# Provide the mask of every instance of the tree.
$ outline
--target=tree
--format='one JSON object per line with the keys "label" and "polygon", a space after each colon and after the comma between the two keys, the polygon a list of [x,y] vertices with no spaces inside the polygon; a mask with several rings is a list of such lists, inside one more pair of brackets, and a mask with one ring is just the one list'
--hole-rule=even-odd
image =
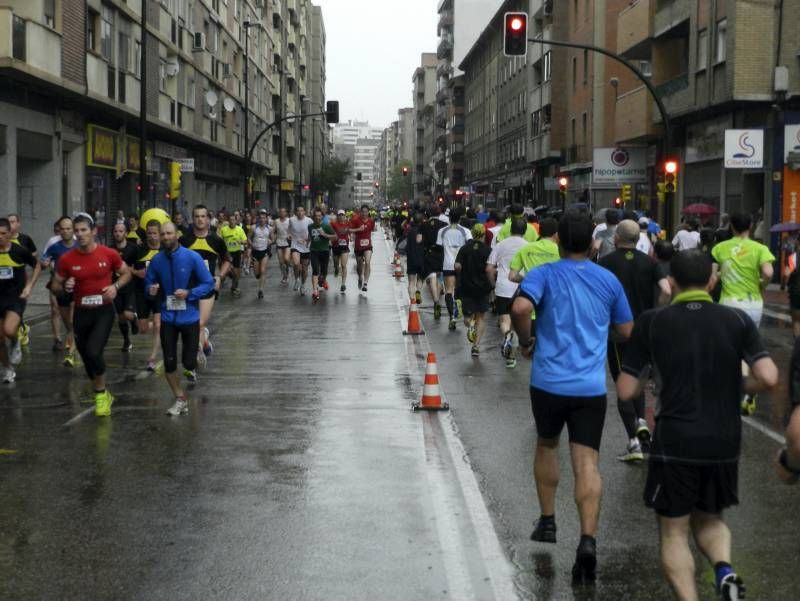
{"label": "tree", "polygon": [[324,162],[320,171],[312,180],[312,185],[315,191],[323,192],[326,191],[330,194],[332,199],[335,198],[335,193],[345,182],[352,171],[352,167],[349,159],[340,159],[337,157],[332,157]]}
{"label": "tree", "polygon": [[[407,201],[413,199],[412,168],[412,162],[405,160],[395,165],[390,174],[388,188],[386,194],[388,201]],[[407,175],[403,175],[403,168],[407,168]]]}

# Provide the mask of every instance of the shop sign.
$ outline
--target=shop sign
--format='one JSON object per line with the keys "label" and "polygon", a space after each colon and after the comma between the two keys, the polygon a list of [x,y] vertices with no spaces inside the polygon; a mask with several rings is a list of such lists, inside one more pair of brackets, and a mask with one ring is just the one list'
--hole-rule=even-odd
{"label": "shop sign", "polygon": [[127,137],[126,136],[125,141],[126,157],[125,170],[129,171],[138,172],[140,171],[140,143],[139,138]]}
{"label": "shop sign", "polygon": [[194,158],[176,158],[172,160],[180,165],[180,169],[182,173],[195,173],[195,162]]}
{"label": "shop sign", "polygon": [[789,162],[789,153],[800,153],[800,125],[786,125],[784,129],[784,163]]}
{"label": "shop sign", "polygon": [[288,192],[292,192],[295,190],[295,186],[294,181],[290,180],[282,180],[281,183],[280,190],[283,191]]}
{"label": "shop sign", "polygon": [[782,223],[797,223],[800,216],[800,171],[795,171],[787,167],[783,171],[783,185],[782,218]]}
{"label": "shop sign", "polygon": [[764,162],[764,131],[760,129],[730,129],[725,131],[725,147],[724,164],[725,168],[736,169],[763,168]]}
{"label": "shop sign", "polygon": [[592,178],[593,184],[608,184],[617,185],[637,183],[643,183],[647,181],[647,149],[643,147],[634,147],[630,148],[595,148],[593,152]]}
{"label": "shop sign", "polygon": [[117,168],[117,132],[94,125],[87,125],[87,166],[116,170]]}

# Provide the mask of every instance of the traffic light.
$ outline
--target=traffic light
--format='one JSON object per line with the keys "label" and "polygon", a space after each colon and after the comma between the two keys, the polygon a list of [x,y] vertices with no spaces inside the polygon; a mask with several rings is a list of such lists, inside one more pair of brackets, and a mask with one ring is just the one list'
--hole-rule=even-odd
{"label": "traffic light", "polygon": [[528,43],[527,36],[528,15],[524,12],[506,12],[504,22],[504,54],[507,56],[526,56]]}
{"label": "traffic light", "polygon": [[667,160],[664,165],[664,171],[665,193],[675,193],[677,186],[676,176],[677,178],[678,164],[676,160]]}
{"label": "traffic light", "polygon": [[622,200],[620,197],[616,197],[614,200],[614,207],[618,209],[621,208],[622,204]]}
{"label": "traffic light", "polygon": [[566,195],[568,186],[568,179],[569,178],[561,176],[558,181],[559,185],[559,190],[562,195]]}
{"label": "traffic light", "polygon": [[657,190],[657,197],[658,201],[662,203],[665,202],[666,196],[666,184],[663,182],[657,182],[656,186]]}
{"label": "traffic light", "polygon": [[170,199],[176,199],[180,197],[181,191],[181,164],[176,162],[170,162],[170,186],[169,191]]}
{"label": "traffic light", "polygon": [[409,169],[407,166],[403,166],[402,169],[402,174],[404,177],[409,175]]}
{"label": "traffic light", "polygon": [[627,205],[632,199],[632,188],[630,184],[626,184],[622,186],[621,196],[622,204]]}
{"label": "traffic light", "polygon": [[362,174],[361,172],[357,172],[356,177],[357,181],[362,181]]}
{"label": "traffic light", "polygon": [[143,187],[141,183],[137,183],[136,186],[136,192],[138,193],[142,191]]}
{"label": "traffic light", "polygon": [[339,123],[339,101],[326,101],[326,109],[325,113],[327,123],[331,125]]}

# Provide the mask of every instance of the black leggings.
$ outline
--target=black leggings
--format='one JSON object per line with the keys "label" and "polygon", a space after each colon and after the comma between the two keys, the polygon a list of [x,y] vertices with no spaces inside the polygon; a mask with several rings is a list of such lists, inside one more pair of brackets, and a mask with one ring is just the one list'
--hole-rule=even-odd
{"label": "black leggings", "polygon": [[116,318],[116,313],[113,303],[96,308],[88,308],[76,307],[74,311],[73,325],[76,347],[84,363],[86,373],[91,380],[104,374],[106,370],[103,354]]}
{"label": "black leggings", "polygon": [[182,363],[185,369],[192,371],[196,370],[200,333],[199,322],[182,326],[168,323],[161,321],[160,337],[164,361],[165,372],[171,374],[177,370],[177,348],[179,335],[182,341]]}
{"label": "black leggings", "polygon": [[[618,410],[629,439],[635,438],[639,418],[645,419],[645,395],[643,390],[639,395],[630,402],[621,402],[618,400]],[[621,372],[621,366],[625,351],[625,343],[616,343],[608,340],[608,358],[609,370],[612,376],[612,379],[616,382]]]}

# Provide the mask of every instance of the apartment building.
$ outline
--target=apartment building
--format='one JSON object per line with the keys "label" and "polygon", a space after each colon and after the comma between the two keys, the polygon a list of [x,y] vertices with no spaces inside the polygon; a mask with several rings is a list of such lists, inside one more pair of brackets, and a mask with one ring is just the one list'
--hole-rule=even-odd
{"label": "apartment building", "polygon": [[[137,213],[149,206],[171,207],[167,194],[171,161],[187,159],[182,177],[180,204],[204,203],[214,208],[244,204],[245,104],[249,105],[248,133],[250,145],[266,125],[287,112],[298,112],[298,96],[306,88],[311,54],[298,40],[307,34],[302,16],[313,6],[306,0],[267,2],[248,0],[149,0],[147,4],[146,109],[148,126],[145,201],[140,203],[139,121],[142,43],[142,0],[7,0],[0,9],[0,212],[20,212],[27,231],[40,240],[49,236],[56,216],[81,209],[94,213],[102,229],[120,212]],[[297,150],[298,139],[292,129],[280,127],[261,138],[252,155],[253,200],[263,206],[275,206],[280,186],[289,201],[294,201],[297,162],[304,155]],[[315,48],[318,56],[324,56],[324,46]],[[248,81],[244,83],[246,48]]]}
{"label": "apartment building", "polygon": [[415,123],[415,112],[413,107],[407,107],[398,110],[398,144],[397,157],[398,161],[414,162],[416,128]]}
{"label": "apartment building", "polygon": [[465,117],[464,149],[465,163],[465,179],[474,194],[474,201],[492,206],[496,203],[507,204],[531,199],[531,171],[527,159],[528,120],[527,115],[528,90],[527,57],[505,57],[503,50],[503,14],[509,11],[529,11],[528,0],[505,0],[459,66],[464,73]]}
{"label": "apartment building", "polygon": [[[332,153],[341,160],[349,160],[352,167],[350,174],[343,185],[337,201],[340,206],[352,207],[366,202],[370,203],[374,201],[374,184],[380,171],[376,163],[376,157],[379,151],[384,132],[383,128],[375,127],[365,121],[351,120],[345,123],[337,124],[332,130]],[[361,181],[356,177],[361,172]]]}
{"label": "apartment building", "polygon": [[422,53],[420,65],[415,71],[412,78],[413,86],[413,103],[415,127],[415,143],[413,181],[414,189],[414,200],[418,202],[426,202],[431,200],[435,189],[435,175],[433,162],[436,131],[434,121],[436,94],[437,53]]}

